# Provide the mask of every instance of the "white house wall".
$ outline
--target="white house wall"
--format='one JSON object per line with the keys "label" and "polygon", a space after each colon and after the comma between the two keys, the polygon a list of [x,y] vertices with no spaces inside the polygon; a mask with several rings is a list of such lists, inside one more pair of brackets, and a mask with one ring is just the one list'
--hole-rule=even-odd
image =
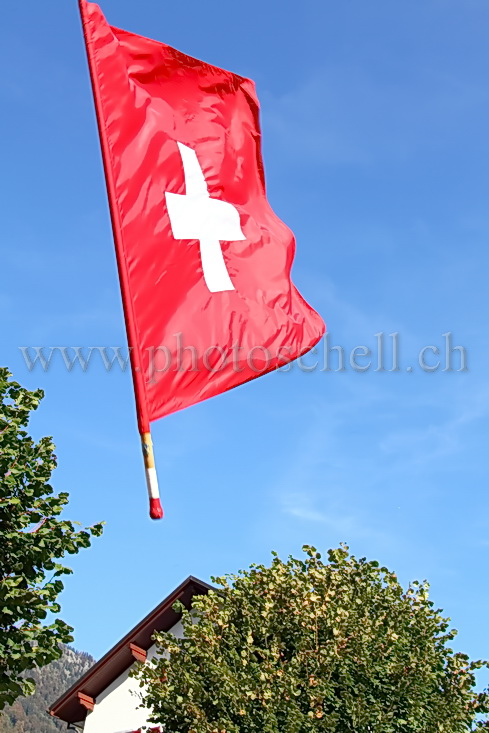
{"label": "white house wall", "polygon": [[[131,731],[135,731],[144,726],[150,725],[148,721],[150,713],[147,709],[139,707],[144,689],[139,687],[138,681],[130,677],[129,674],[132,667],[122,674],[96,699],[94,710],[87,715],[83,733],[127,733]],[[183,626],[179,622],[169,631],[179,638],[183,637]],[[154,657],[156,647],[152,646],[147,653],[148,660]]]}

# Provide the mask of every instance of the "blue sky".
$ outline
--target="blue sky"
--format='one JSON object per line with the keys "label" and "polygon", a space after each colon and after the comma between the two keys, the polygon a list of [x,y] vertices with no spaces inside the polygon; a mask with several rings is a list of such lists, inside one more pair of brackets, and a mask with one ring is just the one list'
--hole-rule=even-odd
{"label": "blue sky", "polygon": [[[434,599],[460,631],[457,645],[475,657],[489,657],[488,616],[489,503],[487,445],[489,402],[487,327],[489,94],[487,83],[489,5],[485,0],[431,0],[325,3],[318,0],[234,3],[103,0],[102,7],[110,23],[166,42],[190,54],[254,79],[261,102],[268,193],[272,206],[297,235],[294,282],[327,322],[332,345],[374,347],[376,332],[399,333],[400,372],[321,371],[276,373],[154,424],[153,433],[166,519],[152,524],[148,516],[130,373],[105,372],[99,362],[68,373],[59,359],[48,372],[27,370],[18,346],[126,344],[96,128],[76,1],[49,3],[9,3],[1,10],[2,103],[2,286],[0,294],[3,329],[0,359],[26,387],[44,387],[47,398],[31,423],[34,435],[53,434],[59,459],[54,488],[71,492],[70,516],[85,523],[106,520],[105,536],[71,562],[75,570],[62,597],[63,617],[76,628],[76,646],[99,657],[189,573],[205,579],[268,559],[271,550],[297,554],[304,542],[325,550],[346,540],[356,555],[377,559],[397,571],[402,581],[428,578]],[[442,346],[446,331],[467,351],[467,372],[423,372],[417,365],[417,354],[424,345]]]}

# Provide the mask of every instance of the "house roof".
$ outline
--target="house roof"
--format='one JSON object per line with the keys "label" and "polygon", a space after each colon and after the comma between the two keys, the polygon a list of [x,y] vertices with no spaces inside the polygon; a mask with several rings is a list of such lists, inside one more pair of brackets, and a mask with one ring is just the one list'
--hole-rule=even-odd
{"label": "house roof", "polygon": [[156,631],[167,631],[175,625],[181,616],[171,608],[176,601],[180,601],[189,609],[193,595],[206,594],[213,587],[191,575],[113,647],[68,690],[50,708],[50,714],[72,724],[86,719],[87,710],[80,700],[80,696],[96,699],[117,677],[134,664],[135,660],[130,644],[147,651],[154,643],[152,637]]}

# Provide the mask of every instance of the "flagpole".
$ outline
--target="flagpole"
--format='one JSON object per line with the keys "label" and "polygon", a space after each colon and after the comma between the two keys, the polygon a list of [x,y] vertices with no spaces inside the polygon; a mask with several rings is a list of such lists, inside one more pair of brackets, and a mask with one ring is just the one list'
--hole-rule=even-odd
{"label": "flagpole", "polygon": [[145,468],[147,486],[150,504],[150,515],[152,519],[159,519],[163,517],[163,511],[159,495],[158,480],[155,465],[152,440],[150,431],[141,434],[142,446]]}
{"label": "flagpole", "polygon": [[155,519],[163,518],[163,510],[161,505],[147,405],[145,380],[138,340],[136,336],[136,328],[122,239],[120,218],[110,157],[110,149],[105,128],[102,122],[103,118],[102,112],[103,104],[99,87],[95,57],[92,52],[91,41],[88,31],[88,22],[86,0],[78,0],[89,69],[95,104],[96,115],[102,154],[116,254],[116,258],[122,297],[124,317],[128,341],[135,396],[138,425],[141,441],[150,507],[150,518]]}

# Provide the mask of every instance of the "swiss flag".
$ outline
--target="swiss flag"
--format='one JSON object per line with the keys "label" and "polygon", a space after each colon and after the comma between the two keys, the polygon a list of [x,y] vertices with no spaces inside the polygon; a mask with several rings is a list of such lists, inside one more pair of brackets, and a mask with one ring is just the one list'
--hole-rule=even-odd
{"label": "swiss flag", "polygon": [[98,5],[80,0],[101,138],[134,375],[141,432],[149,430],[149,422],[250,380],[308,352],[324,333],[324,322],[300,295],[289,279],[296,245],[293,234],[273,212],[266,197],[262,157],[258,102],[253,81],[183,54],[165,44],[109,26]]}

